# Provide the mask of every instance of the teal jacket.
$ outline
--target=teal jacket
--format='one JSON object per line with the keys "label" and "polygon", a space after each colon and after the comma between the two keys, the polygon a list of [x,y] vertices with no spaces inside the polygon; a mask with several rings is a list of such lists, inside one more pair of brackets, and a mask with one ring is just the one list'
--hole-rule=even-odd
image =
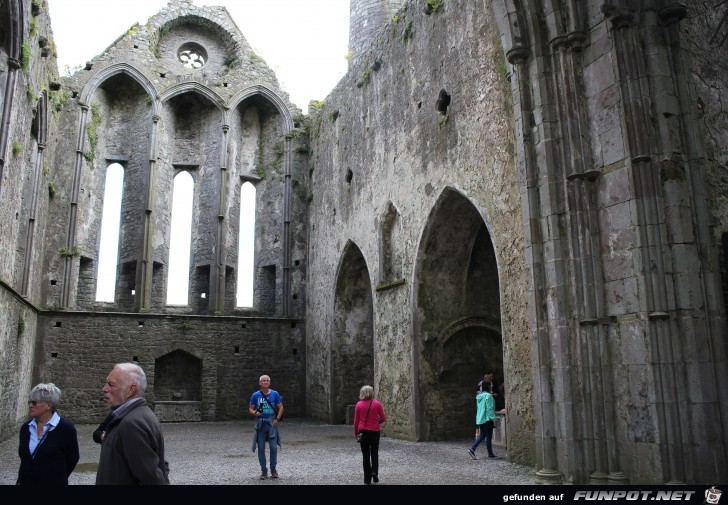
{"label": "teal jacket", "polygon": [[493,397],[490,393],[483,391],[476,396],[476,406],[477,404],[476,421],[476,425],[482,425],[489,421],[495,422],[496,418],[495,409],[495,401]]}

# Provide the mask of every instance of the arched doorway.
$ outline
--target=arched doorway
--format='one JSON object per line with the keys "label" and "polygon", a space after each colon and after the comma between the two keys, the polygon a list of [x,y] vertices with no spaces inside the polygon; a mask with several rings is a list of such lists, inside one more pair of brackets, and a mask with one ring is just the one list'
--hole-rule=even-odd
{"label": "arched doorway", "polygon": [[358,400],[359,389],[366,384],[374,386],[373,306],[371,277],[364,258],[359,248],[353,243],[349,241],[342,255],[337,276],[333,316],[333,331],[331,347],[332,392],[331,418],[333,423],[343,423],[347,421],[347,406],[355,405]]}
{"label": "arched doorway", "polygon": [[416,320],[415,345],[419,402],[418,413],[418,438],[428,440],[465,438],[473,435],[475,415],[475,388],[485,371],[494,371],[498,379],[503,380],[503,345],[501,337],[499,279],[494,247],[483,217],[473,204],[458,191],[446,188],[430,214],[421,240],[416,269]]}

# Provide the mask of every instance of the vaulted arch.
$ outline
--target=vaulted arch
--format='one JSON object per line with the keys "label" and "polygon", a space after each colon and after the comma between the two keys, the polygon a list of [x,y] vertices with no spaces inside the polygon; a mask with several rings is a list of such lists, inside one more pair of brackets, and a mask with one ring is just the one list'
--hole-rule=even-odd
{"label": "vaulted arch", "polygon": [[414,352],[415,378],[418,401],[417,438],[429,440],[461,438],[470,434],[474,412],[473,392],[476,384],[487,368],[493,368],[499,377],[503,376],[503,357],[500,321],[500,299],[499,278],[494,246],[484,220],[479,210],[460,192],[451,188],[445,188],[431,211],[421,237],[415,269]]}
{"label": "vaulted arch", "polygon": [[336,277],[331,344],[331,401],[330,415],[332,423],[344,423],[347,418],[347,406],[355,405],[358,400],[358,392],[363,385],[374,385],[374,343],[372,282],[367,262],[358,246],[353,242],[349,241],[344,248],[339,264]]}

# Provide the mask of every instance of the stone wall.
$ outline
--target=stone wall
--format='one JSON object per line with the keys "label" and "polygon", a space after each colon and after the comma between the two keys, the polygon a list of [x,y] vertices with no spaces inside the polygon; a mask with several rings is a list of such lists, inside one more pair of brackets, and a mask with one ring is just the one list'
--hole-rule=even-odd
{"label": "stone wall", "polygon": [[[223,8],[197,7],[186,1],[174,1],[143,26],[135,25],[105,52],[62,82],[69,99],[60,113],[62,122],[73,132],[81,124],[86,131],[82,140],[68,134],[53,145],[54,162],[70,174],[78,174],[58,181],[52,223],[47,229],[46,275],[58,287],[47,290],[45,304],[111,311],[149,310],[204,314],[252,312],[235,304],[240,186],[250,180],[256,187],[257,207],[255,273],[261,281],[253,312],[276,316],[303,312],[305,277],[299,272],[305,265],[305,223],[307,208],[306,140],[297,128],[300,113],[279,88],[275,75],[251,49]],[[195,185],[188,309],[167,306],[172,187],[175,176],[182,170],[192,174]],[[116,303],[96,303],[90,286],[95,284],[98,266],[98,248],[106,167],[118,161],[125,169]],[[192,43],[206,64],[199,68],[186,68],[179,59],[179,53]],[[241,119],[256,110],[257,132],[251,138],[248,122]],[[84,143],[82,157],[75,151],[78,142]],[[72,254],[53,254],[62,248]],[[139,212],[148,207],[148,218]]]}
{"label": "stone wall", "polygon": [[57,88],[58,74],[46,1],[35,2],[15,0],[0,5],[0,20],[3,37],[0,43],[0,91],[4,108],[0,136],[2,166],[0,170],[0,269],[0,399],[0,440],[15,434],[17,427],[27,414],[26,400],[32,384],[37,312],[41,297],[42,253],[44,249],[44,230],[49,218],[48,203],[56,168],[45,157],[50,135],[55,126],[54,106],[61,96]]}
{"label": "stone wall", "polygon": [[[697,2],[546,2],[390,0],[353,1],[350,70],[324,103],[312,102],[307,119],[290,102],[266,64],[254,53],[224,9],[175,0],[143,26],[135,25],[104,52],[67,78],[58,79],[45,3],[13,0],[0,3],[0,87],[5,105],[0,130],[0,365],[0,440],[13,436],[25,414],[26,394],[37,381],[54,381],[63,389],[62,412],[75,422],[97,422],[104,416],[100,387],[115,362],[137,361],[151,378],[147,396],[164,421],[240,419],[260,374],[270,374],[291,415],[306,415],[333,423],[348,422],[361,385],[371,384],[388,411],[387,435],[416,440],[471,438],[474,386],[487,370],[505,382],[508,459],[537,467],[536,477],[542,482],[642,483],[724,481],[728,458],[728,362],[726,316],[728,225],[728,133],[722,98],[726,95],[728,4]],[[182,171],[196,182],[188,305],[166,305],[173,180]],[[115,302],[95,301],[100,223],[107,166],[119,162],[126,171]],[[235,305],[242,185],[256,186],[255,306]]]}
{"label": "stone wall", "polygon": [[[101,389],[108,374],[116,363],[134,361],[144,369],[148,380],[147,401],[175,401],[174,392],[191,391],[178,401],[190,400],[201,401],[201,421],[216,421],[246,418],[248,402],[251,394],[258,389],[258,377],[264,374],[271,375],[272,385],[282,396],[288,417],[305,415],[306,395],[304,378],[305,362],[305,327],[301,321],[290,320],[126,314],[57,312],[44,314],[40,319],[38,331],[43,343],[36,356],[37,373],[42,380],[56,383],[63,390],[62,414],[77,423],[99,423],[106,414]],[[191,381],[181,380],[172,387],[166,377],[157,377],[156,363],[160,363],[160,371],[174,372],[167,365],[169,357],[180,352],[199,360],[202,372]],[[161,381],[164,387],[155,388],[157,381]],[[192,390],[199,386],[199,397]]]}
{"label": "stone wall", "polygon": [[[466,320],[491,319],[504,352],[493,360],[505,373],[509,427],[509,458],[527,464],[533,461],[532,381],[525,299],[526,277],[512,122],[509,81],[496,26],[485,2],[446,2],[442,10],[426,13],[425,2],[406,2],[404,8],[386,22],[370,46],[352,48],[359,58],[328,98],[322,110],[312,110],[311,127],[313,173],[307,330],[309,411],[315,417],[328,418],[330,414],[329,396],[336,396],[335,376],[343,372],[328,355],[345,336],[336,321],[343,316],[337,307],[356,302],[336,288],[356,256],[349,252],[354,245],[361,251],[373,304],[374,377],[359,376],[359,386],[370,379],[391,415],[387,428],[389,434],[412,439],[436,439],[448,436],[436,419],[460,412],[441,412],[440,403],[449,401],[444,389],[429,399],[426,390],[456,370],[462,356],[448,362],[439,356],[456,340],[446,340],[451,333],[468,332]],[[491,353],[500,354],[500,347],[486,347],[458,380],[461,388],[454,400],[470,416],[475,414],[472,394]],[[497,274],[461,270],[473,259],[459,256],[488,237]],[[464,263],[454,266],[443,247],[463,241],[451,254]],[[484,327],[478,326],[470,341],[479,341]],[[433,355],[427,355],[432,338],[436,343]],[[429,264],[436,253],[442,264]],[[443,268],[453,273],[441,275]]]}

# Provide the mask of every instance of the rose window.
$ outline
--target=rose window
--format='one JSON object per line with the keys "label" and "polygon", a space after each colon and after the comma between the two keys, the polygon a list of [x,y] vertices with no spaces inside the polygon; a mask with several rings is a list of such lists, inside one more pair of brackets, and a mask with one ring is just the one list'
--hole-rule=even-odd
{"label": "rose window", "polygon": [[207,58],[206,50],[197,44],[189,43],[181,47],[178,52],[178,58],[180,62],[185,68],[194,69],[198,69],[205,65]]}

